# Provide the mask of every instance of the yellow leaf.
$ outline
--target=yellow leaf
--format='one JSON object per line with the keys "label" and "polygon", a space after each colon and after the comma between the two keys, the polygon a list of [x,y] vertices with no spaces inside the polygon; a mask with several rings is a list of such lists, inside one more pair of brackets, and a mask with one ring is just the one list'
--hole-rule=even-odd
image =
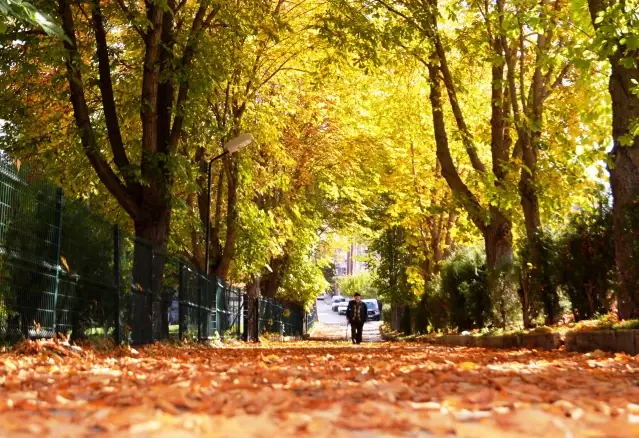
{"label": "yellow leaf", "polygon": [[478,366],[476,363],[472,362],[461,362],[459,366],[462,370],[466,370],[467,371],[476,369]]}
{"label": "yellow leaf", "polygon": [[70,273],[70,269],[66,259],[64,256],[61,256],[61,262],[64,267],[68,273],[69,271]]}

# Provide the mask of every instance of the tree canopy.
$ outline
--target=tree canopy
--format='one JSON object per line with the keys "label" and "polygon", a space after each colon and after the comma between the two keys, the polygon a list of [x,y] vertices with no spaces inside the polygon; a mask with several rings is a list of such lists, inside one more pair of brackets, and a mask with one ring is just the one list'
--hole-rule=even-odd
{"label": "tree canopy", "polygon": [[[0,146],[7,153],[42,170],[69,194],[78,197],[140,238],[177,252],[205,270],[205,235],[210,222],[210,271],[237,284],[258,284],[263,295],[308,303],[329,287],[323,272],[332,262],[338,236],[357,236],[374,248],[373,281],[380,295],[401,305],[415,302],[439,276],[443,262],[461,248],[484,247],[490,302],[519,297],[552,322],[558,318],[559,289],[553,284],[542,242],[563,229],[601,190],[609,161],[614,199],[625,196],[618,173],[631,168],[616,164],[636,146],[636,31],[638,20],[629,3],[546,0],[499,0],[495,2],[330,0],[216,2],[193,0],[6,1],[0,1],[0,121]],[[207,192],[209,160],[220,153],[225,142],[249,131],[257,143],[213,163],[211,209]],[[614,215],[617,241],[629,225],[618,211]],[[631,241],[617,248],[616,259],[624,266],[620,251],[632,258]],[[629,91],[626,96],[609,92],[608,81]],[[510,276],[515,265],[530,267]],[[636,280],[631,276],[624,279],[626,289]],[[613,155],[605,154],[614,139]]]}

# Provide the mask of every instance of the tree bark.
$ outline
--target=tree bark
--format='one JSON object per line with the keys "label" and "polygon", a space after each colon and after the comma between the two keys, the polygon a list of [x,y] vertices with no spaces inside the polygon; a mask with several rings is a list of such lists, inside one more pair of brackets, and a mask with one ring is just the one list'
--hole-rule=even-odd
{"label": "tree bark", "polygon": [[618,310],[620,318],[625,319],[639,317],[639,264],[636,260],[639,256],[639,234],[637,230],[639,223],[639,206],[637,202],[639,198],[639,136],[635,137],[631,146],[622,146],[618,138],[627,133],[632,120],[639,120],[639,97],[628,92],[631,78],[639,81],[639,70],[629,71],[618,65],[613,67],[609,87],[612,99],[613,117],[613,130],[614,147],[610,154],[614,165],[609,169],[611,177],[611,185],[613,197],[613,231],[615,246],[615,259],[619,273],[620,285],[618,292]]}
{"label": "tree bark", "polygon": [[[461,198],[470,218],[484,236],[487,266],[492,271],[503,267],[512,262],[513,256],[511,222],[497,207],[489,206],[487,216],[475,196],[461,179],[455,167],[450,152],[443,114],[437,64],[429,64],[430,85],[431,91],[430,95],[435,133],[437,155],[442,167],[442,175],[446,180],[453,193]],[[488,220],[484,219],[486,215]]]}
{"label": "tree bark", "polygon": [[[639,50],[630,50],[617,39],[616,49],[609,59],[611,66],[611,75],[609,81],[609,91],[612,102],[612,135],[614,144],[610,156],[611,165],[609,169],[613,200],[613,231],[615,247],[615,260],[619,274],[618,303],[618,315],[622,319],[639,317],[639,265],[636,261],[639,256],[639,234],[637,230],[639,223],[639,207],[637,203],[639,199],[639,136],[633,136],[630,132],[631,126],[639,120],[639,97],[632,92],[639,80],[639,68],[636,63],[639,58]],[[589,8],[594,27],[598,33],[601,26],[608,25],[610,20],[606,18],[600,23],[595,22],[598,14],[605,11],[607,7],[618,2],[612,1],[588,0]],[[634,59],[634,67],[628,68],[620,62],[623,57]],[[622,136],[627,136],[623,145]]]}
{"label": "tree bark", "polygon": [[246,285],[248,303],[247,301],[248,311],[248,331],[247,329],[248,336],[248,340],[251,340],[255,342],[259,342],[259,334],[256,329],[258,328],[257,320],[259,316],[258,311],[260,288],[260,278],[256,277]]}
{"label": "tree bark", "polygon": [[512,222],[506,217],[496,208],[490,206],[491,222],[484,229],[483,234],[486,252],[486,261],[489,271],[497,272],[511,264],[513,259],[512,230]]}
{"label": "tree bark", "polygon": [[265,273],[262,277],[261,286],[261,290],[262,296],[269,298],[275,298],[284,278],[284,277],[288,263],[289,256],[286,254],[276,257],[272,257],[269,264],[272,270],[272,272]]}
{"label": "tree bark", "polygon": [[[177,82],[174,59],[176,0],[167,0],[163,6],[157,2],[145,2],[147,24],[144,30],[131,23],[144,41],[144,52],[140,95],[141,143],[141,158],[139,162],[144,184],[136,179],[127,155],[121,132],[111,74],[107,34],[101,0],[91,0],[91,13],[90,24],[93,30],[98,68],[100,94],[108,140],[117,173],[102,152],[96,133],[94,115],[88,105],[82,76],[83,58],[77,44],[72,0],[58,0],[58,9],[66,39],[64,43],[66,69],[75,121],[86,156],[102,182],[132,219],[136,237],[134,253],[133,284],[141,293],[141,301],[134,304],[134,326],[134,340],[145,342],[154,339],[168,337],[168,299],[162,296],[162,281],[164,260],[170,227],[173,178],[169,157],[176,153],[177,145],[183,134],[183,106],[187,102],[190,82],[190,69],[202,29],[210,24],[220,7],[215,7],[206,15],[211,5],[204,1],[195,15],[180,63],[179,92],[175,99],[175,86]],[[120,0],[120,7],[131,20],[135,14]]]}
{"label": "tree bark", "polygon": [[136,343],[145,343],[153,340],[166,339],[169,335],[168,310],[171,297],[165,294],[163,288],[163,276],[165,261],[165,250],[168,239],[170,226],[170,207],[162,207],[148,211],[134,222],[135,232],[136,237],[134,247],[133,272],[133,284],[139,293],[133,298],[131,313],[133,325],[132,340]]}
{"label": "tree bark", "polygon": [[231,263],[235,254],[237,235],[239,230],[238,217],[237,195],[238,187],[238,164],[236,160],[227,156],[224,163],[227,170],[227,204],[226,227],[226,235],[222,253],[219,264],[216,268],[216,275],[223,280],[227,280]]}

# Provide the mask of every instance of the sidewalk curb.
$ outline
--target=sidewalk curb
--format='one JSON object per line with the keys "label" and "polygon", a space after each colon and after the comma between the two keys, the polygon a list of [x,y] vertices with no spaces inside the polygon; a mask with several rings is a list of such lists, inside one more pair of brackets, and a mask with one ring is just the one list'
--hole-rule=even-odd
{"label": "sidewalk curb", "polygon": [[564,345],[567,352],[589,352],[597,350],[616,353],[626,353],[630,355],[639,354],[639,330],[631,329],[618,330],[569,331],[563,336],[558,333],[539,333],[493,336],[445,335],[435,338],[435,343],[442,345],[502,349],[517,349],[521,348],[541,350],[555,350]]}

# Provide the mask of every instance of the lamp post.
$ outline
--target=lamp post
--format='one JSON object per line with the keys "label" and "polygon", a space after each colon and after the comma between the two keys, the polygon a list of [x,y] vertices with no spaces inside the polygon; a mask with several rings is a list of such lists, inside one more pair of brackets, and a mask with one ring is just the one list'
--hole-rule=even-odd
{"label": "lamp post", "polygon": [[210,217],[211,201],[211,181],[212,177],[211,175],[213,162],[227,155],[231,155],[246,147],[256,140],[254,138],[251,134],[241,134],[224,144],[224,151],[210,160],[208,164],[208,171],[207,175],[208,181],[208,194],[207,213],[206,236],[205,259],[205,271],[208,277],[209,271],[209,256],[210,252],[209,248],[210,240],[210,231],[211,221]]}

